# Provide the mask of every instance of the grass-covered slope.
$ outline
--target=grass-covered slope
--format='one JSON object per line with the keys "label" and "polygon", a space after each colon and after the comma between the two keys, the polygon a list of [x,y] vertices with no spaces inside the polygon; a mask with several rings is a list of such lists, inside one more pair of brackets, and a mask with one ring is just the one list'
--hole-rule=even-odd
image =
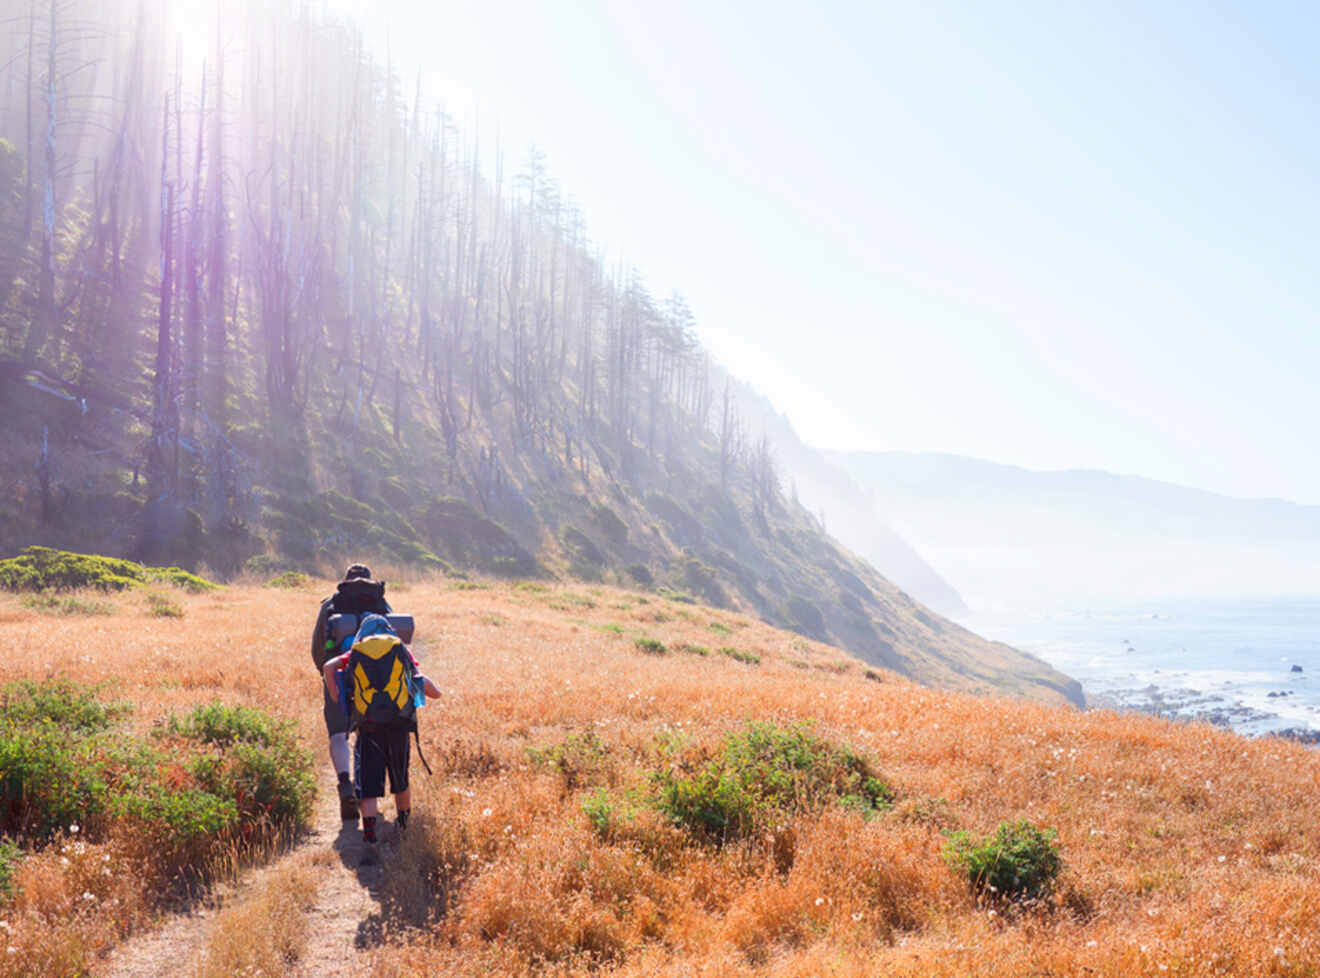
{"label": "grass-covered slope", "polygon": [[[439,580],[395,587],[396,604],[418,617],[417,653],[445,696],[421,710],[421,741],[435,775],[414,767],[414,822],[373,883],[365,933],[383,933],[383,943],[339,964],[347,974],[1004,976],[1029,975],[1314,975],[1318,944],[1320,830],[1313,801],[1320,778],[1320,754],[1286,741],[1248,740],[1215,728],[924,688],[792,632],[777,631],[743,614],[602,586]],[[105,683],[105,697],[135,703],[132,726],[216,700],[291,718],[304,748],[324,757],[317,678],[306,656],[306,639],[323,580],[296,590],[240,586],[180,598],[182,619],[152,619],[133,590],[109,596],[116,612],[98,617],[40,616],[11,595],[0,595],[0,633],[14,680],[41,679],[59,648],[61,671],[71,683]],[[74,909],[84,887],[83,864],[52,850],[22,859],[13,875],[16,895],[0,899],[8,943],[46,947],[52,962],[100,918]],[[1034,903],[972,886],[967,874],[997,838],[1040,887]],[[0,974],[54,975],[59,969],[19,967],[0,957]],[[183,974],[199,964],[188,951],[172,963]]]}
{"label": "grass-covered slope", "polygon": [[[609,243],[592,241],[568,187],[560,188],[539,153],[494,161],[422,91],[400,99],[398,66],[363,47],[359,28],[324,6],[234,0],[223,11],[235,34],[186,71],[168,53],[166,11],[94,0],[68,0],[50,16],[77,26],[78,60],[102,70],[60,72],[48,99],[16,85],[0,91],[0,453],[0,556],[35,544],[207,571],[223,581],[240,572],[333,571],[353,556],[405,566],[609,582],[680,591],[844,647],[928,681],[1076,698],[1075,688],[1037,662],[976,640],[913,605],[831,540],[795,498],[769,436],[700,344],[696,318],[680,295],[652,297],[639,270],[606,262]],[[50,212],[30,221],[34,171],[20,121],[65,104],[120,106],[113,119],[62,113]],[[8,65],[45,71],[32,43],[15,47]],[[176,113],[156,111],[168,91]],[[302,81],[270,88],[267,76]]]}

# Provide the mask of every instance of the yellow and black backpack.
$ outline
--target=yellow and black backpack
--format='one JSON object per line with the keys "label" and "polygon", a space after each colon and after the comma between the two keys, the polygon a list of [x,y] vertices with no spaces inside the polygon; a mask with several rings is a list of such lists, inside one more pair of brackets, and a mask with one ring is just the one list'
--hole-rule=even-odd
{"label": "yellow and black backpack", "polygon": [[419,685],[412,660],[403,641],[395,632],[384,615],[368,614],[363,618],[345,668],[345,689],[350,728],[378,729],[400,727],[416,730],[416,710]]}

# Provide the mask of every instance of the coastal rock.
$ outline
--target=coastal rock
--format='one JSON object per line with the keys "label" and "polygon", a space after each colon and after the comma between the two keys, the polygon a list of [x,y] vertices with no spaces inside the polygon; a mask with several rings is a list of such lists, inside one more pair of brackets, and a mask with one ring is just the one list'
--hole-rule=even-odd
{"label": "coastal rock", "polygon": [[1290,672],[1295,673],[1302,673],[1304,670],[1302,666],[1294,663],[1291,667]]}

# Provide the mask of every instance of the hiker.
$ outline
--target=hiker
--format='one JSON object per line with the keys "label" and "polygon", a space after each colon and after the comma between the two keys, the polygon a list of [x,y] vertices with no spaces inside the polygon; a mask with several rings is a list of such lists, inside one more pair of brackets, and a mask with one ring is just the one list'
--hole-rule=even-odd
{"label": "hiker", "polygon": [[417,736],[416,708],[423,701],[421,694],[438,699],[441,691],[420,671],[412,654],[384,616],[368,613],[362,620],[350,649],[323,663],[323,674],[328,697],[338,705],[342,695],[351,730],[355,730],[354,763],[356,786],[361,803],[364,863],[374,862],[379,801],[385,794],[387,774],[390,792],[394,795],[398,831],[406,831],[411,809],[409,781],[410,750],[409,735]]}
{"label": "hiker", "polygon": [[[384,581],[374,581],[370,570],[365,564],[353,563],[345,571],[343,580],[337,585],[336,592],[322,602],[312,637],[312,658],[319,673],[328,657],[341,651],[327,631],[330,615],[343,613],[360,616],[366,613],[390,614],[392,610],[384,598]],[[350,772],[350,753],[348,743],[348,717],[343,706],[332,699],[329,692],[323,688],[323,714],[329,739],[329,751],[337,774],[342,820],[356,822],[358,815],[358,801]]]}

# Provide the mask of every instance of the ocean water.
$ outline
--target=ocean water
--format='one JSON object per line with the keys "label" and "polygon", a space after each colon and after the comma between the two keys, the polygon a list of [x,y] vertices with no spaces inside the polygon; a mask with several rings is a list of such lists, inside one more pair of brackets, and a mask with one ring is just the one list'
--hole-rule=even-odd
{"label": "ocean water", "polygon": [[985,637],[1004,641],[1039,657],[1079,681],[1096,705],[1132,709],[1224,724],[1250,736],[1290,729],[1320,731],[1320,597],[1224,601],[1182,599],[1140,604],[972,615],[962,622]]}

